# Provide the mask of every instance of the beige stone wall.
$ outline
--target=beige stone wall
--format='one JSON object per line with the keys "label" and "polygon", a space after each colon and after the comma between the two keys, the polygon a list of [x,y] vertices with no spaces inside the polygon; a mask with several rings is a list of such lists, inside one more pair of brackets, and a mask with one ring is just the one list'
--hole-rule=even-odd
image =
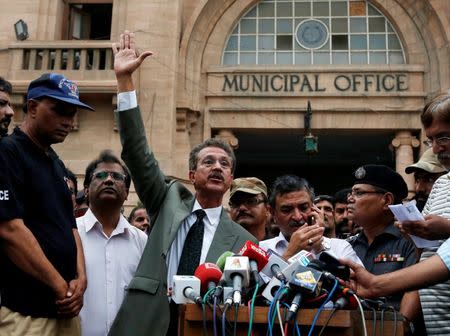
{"label": "beige stone wall", "polygon": [[[337,92],[328,87],[326,93],[294,94],[254,94],[222,93],[223,75],[239,72],[259,73],[267,70],[256,67],[221,68],[221,54],[228,35],[241,16],[259,1],[255,0],[113,0],[112,41],[125,29],[135,31],[141,48],[155,51],[155,55],[146,61],[135,76],[139,100],[148,136],[165,173],[182,179],[187,179],[187,159],[190,148],[210,135],[213,129],[274,128],[292,128],[299,129],[303,127],[298,115],[310,99],[315,109],[314,127],[322,130],[354,129],[384,129],[415,131],[421,128],[418,116],[426,100],[437,92],[450,90],[450,4],[448,0],[374,0],[370,2],[387,16],[397,31],[404,47],[408,65],[403,66],[374,68],[363,66],[357,69],[350,67],[296,67],[276,68],[277,72],[319,74],[324,82],[339,73],[351,73],[355,71],[366,73],[380,73],[399,72],[407,74],[409,90],[400,94],[388,93]],[[89,43],[82,41],[60,41],[64,22],[64,1],[60,0],[0,0],[1,11],[0,16],[0,73],[13,81],[18,103],[29,81],[41,74],[41,70],[20,70],[23,45],[34,47],[62,44],[78,48]],[[114,76],[111,70],[61,71],[79,82],[82,96],[97,108],[95,112],[81,111],[79,117],[79,129],[71,134],[65,143],[55,147],[59,154],[80,177],[87,163],[103,149],[110,148],[119,154],[120,148],[118,133],[114,131],[112,112],[115,87]],[[30,34],[28,41],[18,43],[15,39],[13,24],[19,19],[26,20]],[[127,204],[134,204],[136,197],[133,191]]]}

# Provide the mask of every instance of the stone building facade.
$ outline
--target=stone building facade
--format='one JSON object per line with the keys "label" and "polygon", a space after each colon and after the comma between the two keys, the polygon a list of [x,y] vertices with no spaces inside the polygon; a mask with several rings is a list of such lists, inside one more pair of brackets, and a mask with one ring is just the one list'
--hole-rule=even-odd
{"label": "stone building facade", "polygon": [[[15,125],[23,119],[21,108],[28,83],[43,72],[52,71],[63,73],[78,82],[82,98],[96,108],[96,112],[80,111],[75,129],[64,143],[55,147],[60,157],[81,177],[87,164],[102,150],[108,148],[120,153],[120,143],[112,112],[117,100],[110,45],[124,29],[135,31],[140,48],[154,51],[155,55],[147,59],[136,75],[139,100],[149,139],[166,174],[187,181],[187,158],[191,147],[207,137],[219,136],[228,140],[235,147],[238,160],[237,176],[259,176],[269,183],[279,174],[294,173],[308,178],[320,193],[331,193],[351,183],[351,172],[361,164],[370,163],[387,164],[403,174],[411,190],[413,186],[412,176],[404,175],[404,167],[415,161],[424,149],[419,115],[427,100],[437,93],[450,90],[450,2],[446,0],[161,0],[18,0],[11,2],[1,0],[0,73],[14,85]],[[27,24],[28,38],[19,40],[14,31],[14,23],[21,19]],[[130,207],[137,201],[133,192],[126,204]]]}

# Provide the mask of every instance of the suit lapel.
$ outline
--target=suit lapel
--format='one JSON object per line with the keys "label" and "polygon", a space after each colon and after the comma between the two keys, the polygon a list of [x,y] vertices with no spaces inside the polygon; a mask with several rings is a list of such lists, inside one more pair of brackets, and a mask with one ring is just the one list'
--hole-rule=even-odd
{"label": "suit lapel", "polygon": [[221,217],[212,242],[206,258],[206,262],[216,262],[217,260],[223,252],[232,250],[238,237],[236,233],[234,232],[232,223],[224,211],[222,209]]}
{"label": "suit lapel", "polygon": [[176,237],[178,230],[184,219],[190,214],[194,204],[195,198],[187,202],[183,202],[181,206],[177,208],[175,212],[173,217],[170,222],[171,223],[170,227],[169,234],[164,236],[165,240],[164,243],[164,247],[163,251],[168,251],[173,241]]}

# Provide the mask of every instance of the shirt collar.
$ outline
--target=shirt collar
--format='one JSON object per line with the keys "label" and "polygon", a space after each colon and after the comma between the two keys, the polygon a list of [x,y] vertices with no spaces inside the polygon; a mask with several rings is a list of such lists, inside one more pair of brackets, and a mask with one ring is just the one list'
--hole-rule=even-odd
{"label": "shirt collar", "polygon": [[[214,208],[211,208],[203,209],[205,212],[208,219],[208,221],[211,225],[215,226],[219,223],[222,210],[222,205],[219,206]],[[196,198],[192,211],[193,212],[199,209],[202,209],[201,205],[198,202]]]}
{"label": "shirt collar", "polygon": [[[103,231],[102,228],[101,224],[93,213],[90,208],[89,208],[83,217],[83,220],[85,224],[85,229],[87,233],[96,227],[98,230]],[[123,215],[120,215],[119,221],[116,227],[113,231],[111,235],[112,236],[125,233],[129,231],[130,225]]]}

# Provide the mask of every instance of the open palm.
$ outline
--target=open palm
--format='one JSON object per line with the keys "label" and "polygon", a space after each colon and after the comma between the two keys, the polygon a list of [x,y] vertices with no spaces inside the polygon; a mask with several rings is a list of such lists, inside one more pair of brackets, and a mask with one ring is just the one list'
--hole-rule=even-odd
{"label": "open palm", "polygon": [[118,77],[125,75],[130,75],[138,68],[145,58],[153,54],[151,51],[147,51],[143,52],[139,55],[136,49],[134,33],[128,32],[130,31],[126,31],[120,35],[120,43],[114,43],[112,47],[114,54],[114,71]]}

